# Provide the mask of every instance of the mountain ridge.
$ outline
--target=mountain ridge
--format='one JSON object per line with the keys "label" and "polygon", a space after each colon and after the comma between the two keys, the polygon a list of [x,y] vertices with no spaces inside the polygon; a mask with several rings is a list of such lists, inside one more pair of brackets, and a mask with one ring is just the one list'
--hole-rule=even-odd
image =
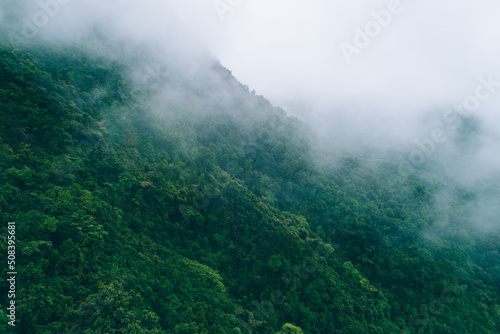
{"label": "mountain ridge", "polygon": [[[96,49],[116,49],[112,54],[95,56],[79,47],[39,46],[27,50],[4,43],[0,46],[1,176],[0,220],[18,222],[19,271],[24,280],[20,285],[17,329],[22,333],[277,333],[398,333],[427,331],[431,333],[493,333],[498,330],[499,237],[479,235],[467,241],[439,226],[455,226],[468,233],[466,197],[453,195],[451,217],[439,217],[440,210],[434,201],[440,181],[427,181],[417,174],[402,179],[393,163],[375,167],[364,156],[324,157],[314,147],[318,140],[306,125],[252,93],[217,62],[207,61],[210,65],[185,69],[145,59],[114,46],[96,44]],[[423,237],[428,229],[436,230],[434,244]]]}

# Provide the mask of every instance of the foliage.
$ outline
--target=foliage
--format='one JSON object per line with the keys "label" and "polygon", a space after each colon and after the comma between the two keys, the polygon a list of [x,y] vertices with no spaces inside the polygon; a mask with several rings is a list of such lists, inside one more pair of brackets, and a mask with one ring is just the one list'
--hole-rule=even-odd
{"label": "foliage", "polygon": [[[314,147],[317,139],[306,126],[239,84],[226,69],[215,63],[198,73],[185,73],[173,66],[152,79],[138,80],[136,72],[153,62],[139,53],[127,54],[119,48],[106,56],[75,47],[36,47],[21,49],[4,42],[0,50],[0,221],[16,221],[19,264],[18,326],[21,333],[210,333],[397,333],[401,331],[439,333],[499,332],[499,234],[479,234],[467,221],[474,194],[463,195],[442,176],[432,181],[420,174],[401,179],[390,159],[375,166],[367,156],[327,157]],[[453,188],[448,215],[442,214],[434,199],[444,186]],[[6,238],[0,241],[0,251],[6,255]],[[6,294],[0,294],[0,304],[5,306]]]}

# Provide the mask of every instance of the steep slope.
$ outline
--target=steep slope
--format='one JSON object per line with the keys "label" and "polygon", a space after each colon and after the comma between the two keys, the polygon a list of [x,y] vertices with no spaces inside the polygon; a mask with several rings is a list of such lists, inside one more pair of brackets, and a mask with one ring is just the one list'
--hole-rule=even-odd
{"label": "steep slope", "polygon": [[[498,236],[481,237],[481,246],[488,249],[490,262],[479,261],[481,250],[443,233],[437,243],[428,243],[421,234],[438,224],[438,209],[432,199],[440,184],[416,177],[395,181],[398,169],[386,162],[375,166],[361,157],[335,157],[334,167],[313,148],[317,140],[305,125],[251,92],[215,61],[207,60],[191,66],[156,62],[141,52],[106,47],[97,41],[93,52],[77,47],[40,46],[24,49],[3,43],[0,52],[0,130],[1,160],[0,221],[17,223],[19,287],[17,329],[22,333],[268,333],[298,331],[297,325],[306,333],[398,333],[402,331],[438,333],[493,333],[499,330]],[[467,198],[456,195],[457,216],[466,208]],[[6,255],[6,238],[2,239],[0,249]],[[6,294],[1,294],[0,304],[6,305]]]}

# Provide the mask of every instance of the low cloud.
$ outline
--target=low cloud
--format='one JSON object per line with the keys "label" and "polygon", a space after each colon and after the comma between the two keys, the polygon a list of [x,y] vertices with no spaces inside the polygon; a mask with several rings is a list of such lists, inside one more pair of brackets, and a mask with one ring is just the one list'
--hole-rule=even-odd
{"label": "low cloud", "polygon": [[[291,114],[306,120],[318,132],[330,136],[338,146],[365,145],[375,149],[400,149],[406,152],[399,157],[398,163],[409,163],[412,169],[418,169],[417,157],[447,166],[449,176],[470,187],[496,176],[500,163],[498,156],[500,125],[500,29],[500,4],[491,0],[475,3],[463,0],[444,1],[380,0],[373,1],[349,0],[330,1],[324,0],[299,1],[229,0],[142,1],[122,0],[91,1],[63,0],[43,0],[35,2],[25,1],[3,3],[0,12],[3,23],[14,27],[18,37],[28,43],[39,38],[53,38],[71,41],[86,37],[96,26],[120,40],[128,40],[148,46],[153,58],[191,59],[195,62],[208,55],[221,61],[239,80]],[[449,121],[450,115],[478,123],[479,138],[458,137],[465,129]],[[346,44],[355,49],[346,53]]]}

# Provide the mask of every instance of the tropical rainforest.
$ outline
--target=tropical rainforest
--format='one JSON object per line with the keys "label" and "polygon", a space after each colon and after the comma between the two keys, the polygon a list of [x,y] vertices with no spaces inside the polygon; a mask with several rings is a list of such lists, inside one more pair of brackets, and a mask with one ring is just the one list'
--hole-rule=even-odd
{"label": "tropical rainforest", "polygon": [[[402,175],[390,152],[338,150],[306,123],[288,114],[242,84],[217,61],[208,57],[186,67],[175,61],[157,61],[143,46],[130,47],[98,34],[78,44],[12,42],[4,32],[0,45],[0,253],[4,256],[3,277],[7,278],[7,222],[16,222],[16,326],[8,325],[8,280],[0,280],[0,332],[36,334],[63,333],[103,334],[116,333],[220,334],[275,333],[283,334],[440,333],[500,333],[500,238],[497,215],[491,214],[488,228],[478,228],[475,209],[483,196],[498,196],[499,177],[467,189],[454,182],[439,165],[430,163]],[[473,119],[461,124],[453,140],[465,142],[478,130]]]}

